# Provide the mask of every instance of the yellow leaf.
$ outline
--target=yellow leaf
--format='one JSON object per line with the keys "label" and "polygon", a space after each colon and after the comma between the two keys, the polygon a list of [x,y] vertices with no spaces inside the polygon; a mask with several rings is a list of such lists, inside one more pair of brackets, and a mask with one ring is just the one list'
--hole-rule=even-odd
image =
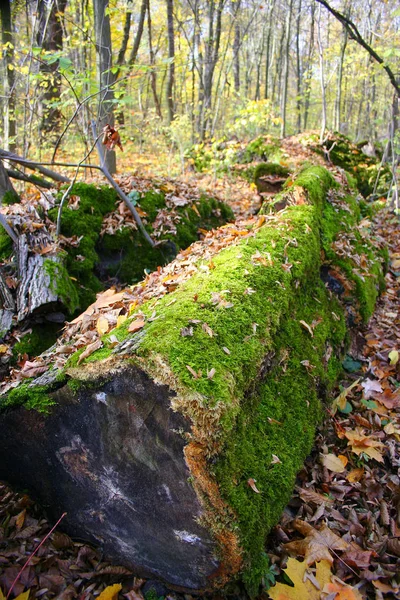
{"label": "yellow leaf", "polygon": [[399,352],[396,350],[392,350],[388,355],[390,362],[391,365],[396,365],[399,359]]}
{"label": "yellow leaf", "polygon": [[321,591],[325,585],[329,583],[331,574],[329,562],[324,560],[317,564],[315,577],[312,577],[312,582],[307,575],[312,572],[308,569],[306,562],[300,562],[293,558],[289,558],[285,572],[295,586],[293,587],[282,583],[278,583],[268,591],[269,597],[273,600],[320,600]]}
{"label": "yellow leaf", "polygon": [[96,324],[96,328],[100,336],[104,335],[108,332],[109,328],[109,323],[107,319],[103,316],[101,315],[98,319]]}
{"label": "yellow leaf", "polygon": [[356,381],[352,383],[349,387],[345,388],[333,402],[332,407],[334,414],[336,411],[338,407],[341,411],[345,408],[347,401],[347,396],[350,391],[359,384],[360,379],[357,379]]}
{"label": "yellow leaf", "polygon": [[0,589],[0,600],[6,600],[6,598],[3,593],[1,587]]}
{"label": "yellow leaf", "polygon": [[5,344],[1,344],[0,347],[0,354],[2,354],[6,353],[9,347],[6,345]]}
{"label": "yellow leaf", "polygon": [[28,588],[28,590],[18,595],[14,600],[28,600],[30,594],[30,590]]}
{"label": "yellow leaf", "polygon": [[334,454],[327,454],[325,455],[321,455],[322,457],[322,464],[329,470],[336,473],[341,473],[345,470],[345,466],[340,458]]}
{"label": "yellow leaf", "polygon": [[126,321],[127,317],[126,315],[119,315],[117,319],[117,327],[118,327],[124,323]]}
{"label": "yellow leaf", "polygon": [[19,531],[22,527],[24,523],[26,514],[26,509],[24,509],[17,515],[16,520],[16,526]]}
{"label": "yellow leaf", "polygon": [[113,584],[115,585],[108,586],[105,588],[97,598],[97,600],[116,600],[118,593],[122,588],[122,584]]}
{"label": "yellow leaf", "polygon": [[347,476],[347,480],[351,483],[359,482],[362,478],[364,475],[364,469],[362,468],[355,468],[350,471]]}

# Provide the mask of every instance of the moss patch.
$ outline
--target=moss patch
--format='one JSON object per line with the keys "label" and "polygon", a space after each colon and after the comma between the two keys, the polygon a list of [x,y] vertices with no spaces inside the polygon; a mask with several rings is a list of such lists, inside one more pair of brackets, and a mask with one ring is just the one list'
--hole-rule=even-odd
{"label": "moss patch", "polygon": [[1,224],[0,226],[0,260],[8,259],[11,255],[13,250],[13,245],[12,241],[10,237],[5,230]]}
{"label": "moss patch", "polygon": [[73,314],[79,306],[79,298],[77,290],[66,268],[62,263],[53,261],[49,259],[46,259],[43,264],[44,269],[50,280],[50,287],[51,291],[58,296],[70,314]]}
{"label": "moss patch", "polygon": [[30,387],[29,383],[25,383],[10,391],[6,396],[0,397],[0,411],[12,407],[23,405],[28,410],[35,410],[44,414],[49,414],[52,406],[55,405],[55,401],[48,395],[48,386],[34,386]]}
{"label": "moss patch", "polygon": [[[94,273],[95,266],[98,261],[98,255],[96,251],[96,243],[99,237],[104,216],[115,209],[117,197],[115,191],[107,187],[97,187],[80,183],[73,185],[70,196],[79,196],[79,203],[76,209],[67,206],[63,209],[61,221],[61,233],[68,237],[76,236],[82,238],[78,247],[70,247],[66,261],[66,268],[70,277],[74,277],[76,281],[72,284],[76,291],[74,301],[78,298],[78,305],[82,310],[95,300],[96,293],[103,289],[103,285]],[[58,207],[49,211],[49,217],[56,222],[58,211]],[[72,314],[78,306],[69,305]]]}
{"label": "moss patch", "polygon": [[32,327],[32,332],[25,335],[13,346],[13,357],[15,361],[19,357],[17,356],[26,354],[31,358],[36,357],[54,344],[57,338],[60,328],[58,324],[47,323],[38,325]]}

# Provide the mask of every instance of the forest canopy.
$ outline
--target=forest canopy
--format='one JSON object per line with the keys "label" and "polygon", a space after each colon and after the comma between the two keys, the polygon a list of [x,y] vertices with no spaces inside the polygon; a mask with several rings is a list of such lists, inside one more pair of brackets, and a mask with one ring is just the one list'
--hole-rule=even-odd
{"label": "forest canopy", "polygon": [[[396,82],[400,63],[399,37],[400,11],[396,2],[366,0],[335,2],[330,7],[344,18],[341,22],[326,7],[327,3],[313,0],[289,0],[258,2],[251,0],[39,0],[8,0],[1,3],[4,92],[1,99],[4,111],[3,147],[33,157],[60,158],[60,151],[83,159],[90,150],[92,142],[91,119],[98,118],[99,132],[106,123],[118,127],[123,143],[133,142],[135,149],[172,146],[182,154],[194,143],[205,139],[237,136],[242,139],[265,133],[288,135],[307,129],[325,128],[339,131],[356,139],[381,140],[387,136],[393,112],[398,113],[398,94],[385,68],[390,70]],[[352,24],[371,54],[346,25],[346,20]]]}

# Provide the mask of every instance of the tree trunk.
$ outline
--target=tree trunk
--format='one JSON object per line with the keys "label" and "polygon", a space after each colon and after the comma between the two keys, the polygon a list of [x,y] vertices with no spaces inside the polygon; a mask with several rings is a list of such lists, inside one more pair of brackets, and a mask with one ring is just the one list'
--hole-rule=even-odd
{"label": "tree trunk", "polygon": [[173,18],[173,0],[166,0],[167,8],[167,18],[168,40],[168,56],[171,62],[170,61],[168,72],[168,78],[166,91],[168,111],[168,118],[170,124],[174,118],[175,112],[173,93],[174,93],[175,70],[175,66],[174,62],[175,58],[174,25]]}
{"label": "tree trunk", "polygon": [[[63,50],[63,17],[68,0],[52,0],[50,8],[45,0],[39,0],[38,5],[39,22],[38,24],[37,41],[38,45],[42,47],[45,52],[55,53]],[[62,115],[58,106],[53,105],[60,101],[61,93],[61,77],[59,71],[59,62],[58,60],[50,64],[46,62],[41,63],[40,68],[41,73],[44,80],[45,88],[41,101],[42,107],[42,114],[40,128],[41,132],[45,134],[50,132],[59,126]]]}
{"label": "tree trunk", "polygon": [[281,138],[285,137],[286,129],[286,116],[287,100],[287,96],[289,73],[289,54],[290,44],[291,22],[292,10],[293,4],[293,0],[290,0],[289,5],[287,16],[286,25],[286,34],[285,57],[285,68],[283,82],[282,105],[281,113],[282,117],[281,132]]}
{"label": "tree trunk", "polygon": [[[114,114],[113,103],[114,95],[111,86],[115,80],[115,76],[111,73],[112,63],[112,52],[110,22],[109,16],[106,10],[108,7],[108,0],[93,0],[97,61],[98,82],[101,92],[99,97],[98,114],[98,129],[101,131],[107,123],[114,128]],[[116,172],[116,154],[114,150],[106,150],[105,157],[105,163],[108,170],[112,175]]]}
{"label": "tree trunk", "polygon": [[311,12],[310,35],[308,50],[308,54],[306,64],[304,71],[304,82],[303,86],[304,92],[304,118],[303,127],[306,131],[307,127],[310,101],[311,87],[312,69],[312,61],[314,45],[315,23],[315,3],[313,0],[311,3]]}
{"label": "tree trunk", "polygon": [[240,92],[240,57],[241,31],[240,24],[238,20],[238,16],[240,11],[240,0],[236,1],[232,0],[232,9],[234,13],[235,24],[234,29],[233,54],[234,60],[233,64],[234,68],[234,88],[236,93],[239,94]]}
{"label": "tree trunk", "polygon": [[301,115],[302,101],[301,97],[302,91],[302,72],[301,65],[300,42],[300,28],[301,20],[302,0],[299,0],[298,6],[298,10],[296,22],[296,68],[297,90],[296,106],[297,118],[297,132],[300,133],[301,129]]}
{"label": "tree trunk", "polygon": [[150,73],[150,83],[152,91],[156,112],[159,118],[162,119],[162,115],[160,102],[157,91],[157,78],[155,68],[155,56],[153,48],[152,37],[152,26],[150,8],[150,0],[147,0],[147,15],[148,33],[149,55],[151,68]]}
{"label": "tree trunk", "polygon": [[4,61],[3,64],[3,83],[4,105],[3,117],[4,137],[4,142],[5,148],[13,152],[16,150],[16,129],[15,106],[16,102],[15,91],[15,72],[13,67],[14,57],[14,49],[12,28],[11,7],[10,0],[2,0],[0,3],[0,11],[2,30],[3,56]]}
{"label": "tree trunk", "polygon": [[322,144],[326,127],[327,122],[326,103],[326,90],[324,70],[324,65],[323,48],[321,36],[321,6],[319,6],[318,14],[317,29],[317,34],[319,54],[320,74],[320,81],[322,101],[322,118],[320,134],[320,143]]}
{"label": "tree trunk", "polygon": [[0,160],[0,205],[1,207],[2,200],[5,194],[12,194],[18,200],[18,195],[13,186],[11,182],[2,160]]}

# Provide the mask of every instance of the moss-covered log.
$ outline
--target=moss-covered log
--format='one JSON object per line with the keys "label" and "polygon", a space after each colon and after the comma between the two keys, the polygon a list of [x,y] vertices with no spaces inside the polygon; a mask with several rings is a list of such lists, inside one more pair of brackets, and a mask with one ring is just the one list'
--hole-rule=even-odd
{"label": "moss-covered log", "polygon": [[[65,510],[69,532],[99,541],[108,553],[143,573],[155,575],[178,587],[201,590],[223,585],[230,579],[242,576],[251,594],[256,591],[266,566],[263,545],[267,532],[277,522],[293,488],[296,475],[312,446],[315,428],[322,415],[322,402],[341,372],[341,361],[348,338],[349,322],[368,318],[379,290],[382,262],[361,232],[354,234],[359,212],[354,201],[323,168],[313,166],[300,174],[279,199],[284,209],[275,213],[271,205],[240,243],[236,241],[213,257],[212,268],[206,265],[173,292],[140,307],[141,326],[132,334],[138,313],[102,338],[102,348],[85,359],[81,349],[71,357],[64,372],[52,371],[9,392],[2,402],[1,427],[6,432],[0,452],[0,476],[32,488],[56,515]],[[346,245],[352,235],[356,236],[353,257]],[[326,285],[321,279],[321,268],[328,272]],[[328,287],[339,289],[339,300]]]}

